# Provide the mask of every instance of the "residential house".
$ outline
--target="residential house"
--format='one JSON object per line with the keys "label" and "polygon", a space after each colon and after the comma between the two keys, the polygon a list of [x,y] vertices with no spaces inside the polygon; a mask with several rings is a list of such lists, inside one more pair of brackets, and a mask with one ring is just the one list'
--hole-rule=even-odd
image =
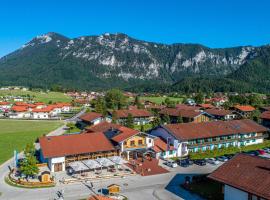
{"label": "residential house", "polygon": [[10,109],[12,105],[10,102],[0,102],[0,110],[5,111]]}
{"label": "residential house", "polygon": [[266,127],[270,128],[270,111],[265,111],[267,112],[263,112],[260,116],[260,117],[262,121],[262,125],[266,126]]}
{"label": "residential house", "polygon": [[239,116],[240,117],[245,118],[249,118],[256,109],[252,106],[248,105],[238,105],[234,106],[234,109]]}
{"label": "residential house", "polygon": [[228,161],[222,165],[207,177],[223,184],[222,192],[224,193],[224,200],[265,200],[270,199],[270,164],[270,160],[265,159],[260,157],[243,154],[238,154]]}
{"label": "residential house", "polygon": [[215,108],[211,109],[207,109],[203,111],[205,112],[212,116],[214,119],[219,120],[231,120],[235,118],[236,116],[232,111],[228,110],[221,109]]}
{"label": "residential house", "polygon": [[154,140],[153,136],[147,134],[118,124],[109,123],[105,121],[95,125],[91,126],[87,128],[85,133],[90,134],[98,131],[103,132],[106,136],[112,143],[119,152],[121,156],[128,160],[132,158],[133,159],[134,159],[140,154],[146,153],[150,149],[154,146]]}
{"label": "residential house", "polygon": [[83,128],[90,125],[95,125],[99,123],[104,120],[103,115],[99,113],[93,112],[89,112],[84,114],[79,117],[80,121],[77,122],[79,126]]}
{"label": "residential house", "polygon": [[31,118],[36,119],[47,119],[51,118],[50,113],[51,113],[53,108],[49,107],[45,107],[43,108],[39,108],[41,109],[36,108],[31,111]]}
{"label": "residential house", "polygon": [[168,145],[166,140],[166,143],[162,138],[158,137],[154,138],[154,147],[153,145],[152,149],[156,154],[156,159],[160,159],[158,158],[165,159],[177,157],[177,152],[173,145],[169,144]]}
{"label": "residential house", "polygon": [[171,145],[177,146],[178,143],[177,154],[178,157],[187,156],[189,152],[195,152],[208,150],[212,150],[215,148],[219,148],[233,146],[239,147],[249,145],[262,143],[264,139],[264,135],[268,130],[263,126],[262,126],[251,120],[244,119],[242,120],[218,121],[205,122],[201,123],[191,123],[171,124],[163,125],[151,130],[149,134],[160,137],[165,141],[169,141]]}
{"label": "residential house", "polygon": [[203,104],[198,104],[198,106],[202,109],[200,110],[213,109],[216,107],[211,104],[205,104],[207,103]]}
{"label": "residential house", "polygon": [[19,119],[30,118],[30,113],[27,106],[12,106],[11,109],[10,113],[8,114],[9,118],[15,119]]}
{"label": "residential house", "polygon": [[[118,110],[114,111],[116,112],[117,123],[124,124],[127,120],[129,113],[133,118],[134,124],[139,125],[144,125],[149,123],[153,120],[154,116],[153,117],[152,113],[145,109],[130,109],[132,110],[125,109],[121,109],[123,110]],[[110,113],[110,114],[112,118],[112,113]]]}
{"label": "residential house", "polygon": [[185,110],[174,108],[163,108],[159,113],[162,118],[166,115],[168,115],[170,118],[170,123],[177,123],[179,118],[181,117],[182,118],[184,123],[191,122],[196,122],[194,123],[209,121],[210,119],[210,118],[207,113],[204,112],[199,110]]}

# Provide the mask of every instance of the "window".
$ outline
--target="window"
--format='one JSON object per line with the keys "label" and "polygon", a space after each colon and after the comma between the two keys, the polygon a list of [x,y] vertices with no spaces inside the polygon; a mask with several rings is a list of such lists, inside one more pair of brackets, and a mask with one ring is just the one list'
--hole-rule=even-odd
{"label": "window", "polygon": [[152,143],[152,140],[150,139],[148,139],[148,143]]}
{"label": "window", "polygon": [[143,144],[143,141],[142,140],[138,140],[138,144],[141,145]]}
{"label": "window", "polygon": [[124,145],[127,145],[127,143],[128,142],[124,141]]}
{"label": "window", "polygon": [[172,149],[171,151],[170,149],[169,154],[172,155],[173,153]]}
{"label": "window", "polygon": [[130,146],[135,146],[135,141],[130,141]]}

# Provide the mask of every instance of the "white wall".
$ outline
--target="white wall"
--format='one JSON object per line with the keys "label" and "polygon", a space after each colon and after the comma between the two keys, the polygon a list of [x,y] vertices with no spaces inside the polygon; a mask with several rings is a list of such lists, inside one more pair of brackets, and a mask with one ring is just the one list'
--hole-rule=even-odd
{"label": "white wall", "polygon": [[62,163],[62,171],[65,171],[65,157],[57,157],[55,158],[51,158],[48,160],[48,164],[51,171],[52,172],[54,172],[54,164],[58,163]]}
{"label": "white wall", "polygon": [[[146,144],[148,148],[155,146],[154,145],[154,139],[149,137],[146,137]],[[151,140],[151,141],[150,142],[150,140]]]}
{"label": "white wall", "polygon": [[47,113],[39,112],[37,113],[33,113],[32,116],[34,119],[48,119],[49,118],[49,114]]}
{"label": "white wall", "polygon": [[248,200],[248,193],[245,192],[232,187],[227,185],[225,185],[224,190],[224,200]]}

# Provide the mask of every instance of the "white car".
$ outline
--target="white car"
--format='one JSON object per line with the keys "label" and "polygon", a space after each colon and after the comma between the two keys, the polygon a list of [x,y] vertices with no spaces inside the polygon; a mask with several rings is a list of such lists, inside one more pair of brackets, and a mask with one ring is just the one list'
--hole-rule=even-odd
{"label": "white car", "polygon": [[170,161],[166,161],[164,164],[172,168],[176,168],[178,166],[176,162],[174,161],[168,160]]}
{"label": "white car", "polygon": [[208,162],[210,164],[214,165],[218,165],[220,162],[214,158],[206,158],[206,162]]}
{"label": "white car", "polygon": [[218,161],[227,162],[228,160],[228,158],[224,156],[221,156],[217,158]]}

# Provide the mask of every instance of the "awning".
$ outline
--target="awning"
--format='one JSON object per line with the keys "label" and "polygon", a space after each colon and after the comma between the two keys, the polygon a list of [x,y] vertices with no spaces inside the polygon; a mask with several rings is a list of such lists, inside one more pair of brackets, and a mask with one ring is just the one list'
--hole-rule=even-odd
{"label": "awning", "polygon": [[69,163],[69,165],[75,172],[84,171],[89,169],[85,164],[80,161],[77,161]]}
{"label": "awning", "polygon": [[110,160],[106,158],[99,158],[95,160],[104,167],[107,167],[115,165],[115,163]]}
{"label": "awning", "polygon": [[101,167],[101,163],[100,165],[96,160],[89,159],[91,160],[85,160],[81,161],[90,169],[94,169],[99,168]]}
{"label": "awning", "polygon": [[121,165],[126,163],[128,162],[119,156],[113,156],[108,158],[108,159],[112,161],[114,163],[118,165]]}

